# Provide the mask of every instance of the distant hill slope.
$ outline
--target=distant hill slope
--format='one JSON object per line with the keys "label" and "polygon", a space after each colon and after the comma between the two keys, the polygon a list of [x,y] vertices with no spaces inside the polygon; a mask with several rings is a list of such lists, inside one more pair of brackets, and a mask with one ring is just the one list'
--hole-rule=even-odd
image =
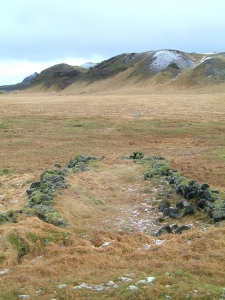
{"label": "distant hill slope", "polygon": [[84,67],[72,66],[65,64],[58,64],[44,70],[39,74],[28,84],[24,86],[24,82],[18,85],[10,86],[11,89],[27,88],[31,91],[59,91],[63,90],[71,92],[89,92],[121,88],[126,86],[137,85],[160,85],[168,82],[172,88],[183,87],[192,87],[208,85],[216,85],[221,83],[225,83],[225,53],[211,53],[205,54],[187,53],[176,50],[163,49],[165,50],[143,52],[143,53],[127,53],[118,55],[95,65],[91,63],[85,64]]}
{"label": "distant hill slope", "polygon": [[20,90],[26,88],[27,86],[38,74],[36,71],[35,73],[31,75],[26,77],[21,83],[9,85],[0,86],[0,92],[6,92]]}
{"label": "distant hill slope", "polygon": [[88,62],[86,63],[81,65],[80,67],[88,69],[92,67],[94,67],[100,63],[96,63]]}
{"label": "distant hill slope", "polygon": [[23,81],[23,83],[25,83],[29,84],[38,74],[36,71],[35,73],[31,75],[26,77]]}
{"label": "distant hill slope", "polygon": [[177,84],[182,83],[186,85],[186,86],[207,85],[214,85],[218,84],[225,83],[225,57],[218,55],[219,56],[212,57],[208,57],[202,60],[203,61],[194,68],[189,70],[184,74],[177,79]]}
{"label": "distant hill slope", "polygon": [[87,71],[87,69],[80,67],[76,66],[74,67],[67,64],[58,64],[53,66],[42,71],[39,75],[34,78],[28,88],[32,88],[38,85],[44,91],[50,90],[50,89],[54,90],[59,91],[66,88],[68,86],[82,79]]}
{"label": "distant hill slope", "polygon": [[[141,53],[136,53],[122,54],[111,58],[102,62],[96,66],[89,69],[86,75],[84,76],[83,81],[89,84],[101,80],[109,80],[113,79],[112,86],[115,82],[117,76],[119,81],[125,84],[139,82],[150,79],[159,74],[163,72],[167,75],[164,79],[166,80],[171,79],[179,74],[183,70],[190,68],[195,65],[195,57],[193,54],[192,56],[180,51],[174,50],[162,50],[158,51],[153,51]],[[160,79],[160,83],[164,80]]]}

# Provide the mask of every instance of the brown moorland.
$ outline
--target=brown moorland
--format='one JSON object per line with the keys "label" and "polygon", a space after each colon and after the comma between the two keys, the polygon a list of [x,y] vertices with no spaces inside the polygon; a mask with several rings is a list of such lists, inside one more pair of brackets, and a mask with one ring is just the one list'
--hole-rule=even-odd
{"label": "brown moorland", "polygon": [[[225,282],[224,278],[225,260],[225,228],[223,222],[216,225],[207,223],[207,215],[201,211],[183,220],[170,221],[180,225],[193,223],[193,228],[180,235],[167,234],[156,238],[152,235],[158,228],[153,221],[158,217],[156,189],[160,188],[159,181],[144,181],[143,174],[147,167],[118,157],[122,155],[130,156],[135,150],[141,150],[146,155],[161,155],[167,158],[173,167],[182,173],[186,178],[193,179],[202,184],[206,182],[214,189],[225,192],[225,97],[221,85],[215,93],[215,86],[202,89],[165,90],[159,86],[151,87],[130,87],[112,91],[105,91],[96,86],[97,93],[86,88],[86,94],[75,88],[56,93],[24,93],[0,95],[0,133],[1,139],[0,156],[0,170],[8,170],[0,174],[0,211],[19,210],[27,201],[26,190],[45,170],[54,168],[55,163],[65,166],[69,159],[79,154],[92,155],[99,158],[103,156],[108,158],[90,162],[89,171],[68,175],[69,188],[61,190],[54,200],[54,206],[68,222],[67,228],[60,228],[46,223],[35,217],[28,217],[22,214],[18,216],[17,223],[7,223],[0,226],[0,299],[17,299],[23,295],[30,295],[30,299],[163,299],[171,297],[171,299],[225,299]],[[156,279],[151,283],[146,280],[151,277]]]}

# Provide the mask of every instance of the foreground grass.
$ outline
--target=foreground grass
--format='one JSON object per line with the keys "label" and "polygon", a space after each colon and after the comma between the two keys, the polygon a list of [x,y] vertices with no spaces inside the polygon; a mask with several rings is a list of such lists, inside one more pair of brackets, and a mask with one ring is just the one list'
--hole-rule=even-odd
{"label": "foreground grass", "polygon": [[[56,196],[54,206],[69,222],[67,229],[57,228],[36,218],[18,217],[18,223],[6,224],[0,227],[0,271],[9,270],[0,275],[0,299],[17,299],[21,295],[29,295],[31,299],[165,299],[169,296],[173,299],[225,299],[224,291],[225,247],[225,229],[223,223],[218,227],[201,225],[205,221],[201,211],[195,220],[192,216],[186,221],[198,223],[195,227],[179,236],[165,235],[161,238],[164,242],[160,245],[155,244],[154,239],[151,235],[124,227],[119,230],[116,221],[121,209],[138,204],[153,198],[156,181],[151,183],[143,181],[144,166],[116,158],[122,154],[129,155],[140,149],[147,155],[161,155],[170,160],[172,166],[189,178],[195,179],[200,183],[208,182],[211,186],[220,190],[225,190],[225,125],[223,116],[224,105],[219,96],[214,99],[212,95],[197,95],[199,103],[191,100],[193,95],[176,95],[170,98],[166,95],[156,95],[157,103],[143,94],[144,102],[137,103],[137,99],[142,99],[142,95],[100,95],[90,96],[78,98],[45,96],[41,97],[1,96],[0,135],[1,139],[0,156],[0,208],[3,212],[12,209],[20,209],[27,201],[25,190],[29,187],[31,182],[38,181],[41,173],[59,163],[63,166],[76,154],[93,155],[97,157],[105,156],[109,159],[91,163],[89,172],[70,175],[68,179],[71,187]],[[107,284],[110,280],[119,286],[99,291],[88,289],[72,289],[84,282],[89,286]],[[152,284],[140,283],[138,291],[127,288],[150,276],[155,278]],[[129,282],[117,280],[133,273]],[[190,102],[196,107],[192,115],[188,108]],[[202,106],[212,109],[204,112],[204,119],[202,115]],[[137,118],[134,113],[139,109],[142,115]],[[108,247],[100,247],[106,242],[110,243]],[[188,110],[180,114],[182,107]],[[138,189],[135,193],[128,189]],[[107,218],[111,222],[103,223]],[[143,245],[151,245],[148,249]]]}

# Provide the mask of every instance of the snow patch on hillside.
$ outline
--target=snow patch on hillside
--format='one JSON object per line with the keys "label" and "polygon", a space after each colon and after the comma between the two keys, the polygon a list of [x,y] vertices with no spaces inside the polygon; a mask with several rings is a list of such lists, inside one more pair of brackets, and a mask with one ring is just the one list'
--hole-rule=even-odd
{"label": "snow patch on hillside", "polygon": [[211,59],[211,57],[207,57],[205,56],[201,59],[200,63],[202,63],[207,60]]}
{"label": "snow patch on hillside", "polygon": [[161,51],[157,51],[153,56],[153,60],[150,66],[151,70],[154,72],[159,72],[167,67],[169,64],[174,63],[181,69],[185,69],[193,66],[194,64],[193,59],[192,61],[189,57],[182,53],[176,51],[170,50],[159,50]]}
{"label": "snow patch on hillside", "polygon": [[99,64],[100,63],[96,63],[88,62],[80,66],[87,69],[88,69],[95,66]]}

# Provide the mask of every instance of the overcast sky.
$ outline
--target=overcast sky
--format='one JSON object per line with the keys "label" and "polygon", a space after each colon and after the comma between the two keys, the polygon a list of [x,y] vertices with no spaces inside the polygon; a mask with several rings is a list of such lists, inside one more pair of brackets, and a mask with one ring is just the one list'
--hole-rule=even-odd
{"label": "overcast sky", "polygon": [[20,82],[27,76],[40,71],[55,64],[64,62],[73,65],[80,65],[86,62],[98,62],[122,53],[141,52],[164,49],[174,49],[189,52],[205,53],[210,52],[225,52],[225,0],[0,0],[0,85]]}

